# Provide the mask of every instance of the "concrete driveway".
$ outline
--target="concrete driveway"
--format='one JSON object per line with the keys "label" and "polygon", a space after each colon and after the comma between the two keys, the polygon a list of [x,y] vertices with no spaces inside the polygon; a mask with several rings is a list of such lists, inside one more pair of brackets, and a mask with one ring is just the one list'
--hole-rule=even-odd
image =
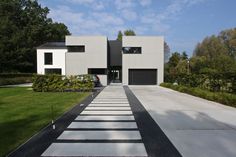
{"label": "concrete driveway", "polygon": [[128,86],[132,91],[152,117],[161,128],[175,146],[184,157],[223,157],[221,156],[230,157],[236,157],[236,109],[231,107],[226,106],[199,98],[178,92],[169,89],[156,86]]}

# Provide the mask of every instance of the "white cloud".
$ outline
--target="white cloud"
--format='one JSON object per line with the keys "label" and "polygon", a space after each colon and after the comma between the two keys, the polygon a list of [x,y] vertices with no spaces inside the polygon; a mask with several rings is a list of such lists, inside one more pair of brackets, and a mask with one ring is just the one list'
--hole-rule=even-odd
{"label": "white cloud", "polygon": [[67,2],[77,4],[83,5],[92,8],[90,9],[99,10],[103,10],[105,8],[106,4],[107,4],[105,0],[101,1],[102,0],[67,0]]}
{"label": "white cloud", "polygon": [[132,10],[127,10],[125,9],[121,11],[123,18],[127,20],[132,21],[136,20],[138,16],[136,12]]}
{"label": "white cloud", "polygon": [[73,11],[71,8],[63,6],[58,6],[55,8],[51,8],[50,14],[49,15],[54,21],[61,22],[65,23],[69,28],[72,34],[77,35],[101,35],[116,36],[118,29],[124,28],[123,27],[124,23],[123,19],[113,14],[105,12],[96,12],[98,11],[93,12],[89,12],[89,14]]}
{"label": "white cloud", "polygon": [[152,0],[140,0],[140,5],[144,7],[147,6],[149,6],[152,2]]}
{"label": "white cloud", "polygon": [[142,15],[140,19],[141,23],[149,25],[149,26],[152,30],[156,32],[165,33],[170,30],[171,26],[167,23],[171,20],[176,19],[183,10],[194,5],[206,1],[204,0],[172,0],[170,4],[160,13],[153,12],[149,12]]}
{"label": "white cloud", "polygon": [[115,4],[114,2],[116,8],[119,10],[119,9],[130,8],[134,7],[135,6],[135,2],[137,1],[131,0],[115,0]]}

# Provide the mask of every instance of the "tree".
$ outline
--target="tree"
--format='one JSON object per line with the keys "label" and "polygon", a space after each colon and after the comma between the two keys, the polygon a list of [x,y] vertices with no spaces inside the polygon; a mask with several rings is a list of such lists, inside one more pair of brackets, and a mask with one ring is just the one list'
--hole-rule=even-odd
{"label": "tree", "polygon": [[169,61],[170,53],[170,49],[169,45],[165,42],[164,43],[164,63],[167,63]]}
{"label": "tree", "polygon": [[130,29],[127,29],[129,30],[125,30],[122,34],[122,31],[119,31],[117,36],[117,40],[118,40],[122,41],[122,37],[125,36],[135,36],[136,35],[134,31]]}
{"label": "tree", "polygon": [[206,37],[201,43],[198,43],[194,51],[194,56],[204,56],[208,58],[209,59],[211,59],[220,55],[226,55],[228,54],[227,49],[225,45],[219,38],[214,35],[210,37]]}
{"label": "tree", "polygon": [[123,35],[121,31],[119,31],[117,36],[117,40],[122,41],[122,37]]}
{"label": "tree", "polygon": [[134,31],[130,29],[126,30],[124,32],[125,37],[126,36],[135,36],[136,35]]}
{"label": "tree", "polygon": [[219,35],[219,39],[225,44],[228,51],[228,55],[233,58],[236,59],[236,28],[232,28],[234,29],[230,29],[222,31]]}
{"label": "tree", "polygon": [[183,50],[181,57],[182,60],[188,60],[188,56],[186,52],[184,51]]}
{"label": "tree", "polygon": [[175,53],[174,52],[170,58],[168,63],[170,67],[176,67],[181,59],[181,57],[180,53],[176,52]]}
{"label": "tree", "polygon": [[65,35],[70,34],[67,28],[64,24],[60,23],[54,23],[51,18],[47,18],[49,11],[48,7],[43,8],[39,5],[37,1],[27,0],[0,0],[0,39],[0,72],[36,72],[36,47],[46,42],[51,41],[63,41]]}

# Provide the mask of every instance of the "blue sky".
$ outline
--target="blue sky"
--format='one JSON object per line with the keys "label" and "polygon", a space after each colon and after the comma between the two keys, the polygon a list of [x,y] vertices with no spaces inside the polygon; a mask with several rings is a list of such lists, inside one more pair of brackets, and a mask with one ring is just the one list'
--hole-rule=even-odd
{"label": "blue sky", "polygon": [[42,6],[47,6],[50,10],[49,16],[56,22],[62,22],[66,24],[73,35],[106,35],[110,39],[116,39],[118,30],[133,29],[137,35],[162,35],[171,48],[171,52],[178,51],[180,52],[185,51],[191,56],[193,50],[196,44],[201,41],[204,37],[219,33],[222,30],[236,27],[236,8],[235,10],[236,0],[38,0]]}

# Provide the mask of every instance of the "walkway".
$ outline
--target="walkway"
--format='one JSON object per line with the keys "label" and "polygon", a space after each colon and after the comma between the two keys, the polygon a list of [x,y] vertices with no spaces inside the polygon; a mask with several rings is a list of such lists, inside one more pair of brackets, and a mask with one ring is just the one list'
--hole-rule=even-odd
{"label": "walkway", "polygon": [[122,86],[108,86],[103,90],[67,128],[57,139],[57,140],[50,145],[42,155],[43,156],[148,156],[145,148],[138,128],[136,123],[128,100],[124,90]]}
{"label": "walkway", "polygon": [[165,88],[154,86],[131,86],[129,87],[155,121],[161,128],[171,141],[181,154],[182,156],[187,157],[236,157],[236,109],[231,107],[189,95],[178,92]]}

